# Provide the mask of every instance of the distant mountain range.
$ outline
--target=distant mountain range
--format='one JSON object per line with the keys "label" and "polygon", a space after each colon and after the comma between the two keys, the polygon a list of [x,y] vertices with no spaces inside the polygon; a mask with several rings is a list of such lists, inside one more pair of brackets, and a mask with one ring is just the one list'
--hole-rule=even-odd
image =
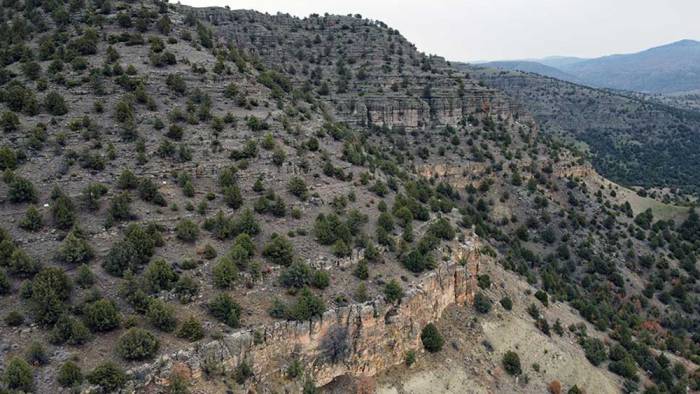
{"label": "distant mountain range", "polygon": [[684,40],[632,54],[611,55],[592,59],[585,59],[570,57],[550,57],[542,59],[531,59],[515,61],[502,61],[483,63],[479,65],[534,73],[563,80],[597,87],[649,93],[660,93],[664,94],[696,91],[700,89],[700,42],[692,40]]}

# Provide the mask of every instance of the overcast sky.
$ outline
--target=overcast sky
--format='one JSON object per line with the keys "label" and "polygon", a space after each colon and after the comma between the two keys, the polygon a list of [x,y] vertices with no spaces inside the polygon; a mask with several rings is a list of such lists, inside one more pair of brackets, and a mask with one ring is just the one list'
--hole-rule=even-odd
{"label": "overcast sky", "polygon": [[254,9],[268,13],[284,12],[299,16],[327,12],[337,14],[359,13],[368,18],[380,20],[397,29],[423,52],[444,56],[451,60],[486,60],[536,58],[552,55],[592,57],[616,53],[628,53],[683,39],[700,39],[700,0],[183,0],[184,4],[195,6],[229,6],[233,9]]}

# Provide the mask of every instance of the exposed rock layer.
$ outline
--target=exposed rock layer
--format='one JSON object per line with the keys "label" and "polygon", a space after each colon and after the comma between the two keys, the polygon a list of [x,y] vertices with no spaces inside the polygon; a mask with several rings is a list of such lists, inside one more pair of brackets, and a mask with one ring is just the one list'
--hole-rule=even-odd
{"label": "exposed rock layer", "polygon": [[470,237],[463,242],[453,242],[450,247],[452,257],[436,270],[422,276],[410,287],[399,305],[387,304],[382,297],[367,303],[338,308],[325,312],[321,318],[306,322],[281,322],[268,326],[240,331],[213,342],[161,358],[155,362],[132,371],[138,391],[165,385],[173,372],[185,375],[194,380],[202,379],[207,367],[212,365],[222,368],[224,372],[231,372],[245,360],[252,367],[257,381],[281,377],[293,359],[300,360],[306,367],[305,371],[313,376],[317,385],[323,385],[342,375],[371,376],[392,366],[404,362],[406,353],[410,350],[421,351],[420,332],[425,325],[440,318],[443,311],[452,304],[471,303],[476,289],[476,278],[482,258],[477,237]]}

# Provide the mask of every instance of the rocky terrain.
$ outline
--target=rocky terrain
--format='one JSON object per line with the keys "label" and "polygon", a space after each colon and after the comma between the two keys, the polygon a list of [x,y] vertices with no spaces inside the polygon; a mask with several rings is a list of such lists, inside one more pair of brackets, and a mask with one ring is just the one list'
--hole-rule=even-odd
{"label": "rocky terrain", "polygon": [[[698,389],[696,266],[700,221],[673,189],[634,192],[599,176],[584,155],[542,132],[538,115],[505,89],[487,86],[438,57],[422,54],[396,30],[360,15],[295,17],[215,8],[192,8],[160,2],[3,2],[0,41],[0,119],[3,129],[0,157],[3,230],[0,234],[0,390],[46,392],[316,392],[322,390],[422,390],[396,386],[396,378],[433,364],[448,374],[478,380],[485,390],[542,391],[566,390],[679,392]],[[531,333],[563,358],[559,367],[516,334]],[[443,369],[462,349],[470,349],[454,370]],[[484,368],[468,366],[470,356]]]}

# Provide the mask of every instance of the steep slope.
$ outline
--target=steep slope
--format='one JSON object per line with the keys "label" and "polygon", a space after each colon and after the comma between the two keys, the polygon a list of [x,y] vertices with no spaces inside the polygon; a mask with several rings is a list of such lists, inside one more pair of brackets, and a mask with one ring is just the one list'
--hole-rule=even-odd
{"label": "steep slope", "polygon": [[585,143],[592,154],[592,161],[596,169],[610,179],[625,185],[678,188],[687,192],[696,193],[700,184],[697,164],[699,147],[697,136],[700,131],[700,113],[681,109],[662,104],[655,100],[592,88],[538,75],[504,71],[460,65],[460,69],[465,70],[488,86],[505,92],[536,118],[543,133],[568,137]]}
{"label": "steep slope", "polygon": [[614,55],[597,58],[560,66],[560,70],[573,75],[583,81],[594,86],[624,90],[655,93],[673,93],[693,91],[700,88],[700,42],[691,40],[683,40],[677,42],[653,48],[635,54]]}
{"label": "steep slope", "polygon": [[[215,8],[195,9],[165,3],[47,2],[3,6],[1,103],[4,230],[0,234],[0,358],[3,362],[2,389],[51,392],[63,386],[78,390],[199,392],[308,390],[342,374],[364,377],[441,347],[441,333],[428,326],[457,303],[467,315],[487,314],[495,303],[503,268],[520,275],[508,291],[520,292],[527,280],[536,293],[511,298],[517,314],[525,308],[530,318],[514,320],[578,346],[574,363],[589,362],[626,378],[626,383],[680,390],[699,388],[693,360],[698,360],[696,290],[699,219],[692,213],[682,223],[655,219],[652,209],[637,215],[611,184],[586,182],[593,171],[582,157],[545,136],[522,108],[438,58],[421,54],[397,32],[380,22],[349,16],[311,16],[305,19]],[[577,323],[565,330],[548,310],[551,301],[575,307]],[[525,379],[501,375],[506,387],[523,387]],[[516,371],[513,355],[506,369],[515,375],[536,369],[524,364]],[[660,352],[674,353],[677,366]],[[567,387],[577,381],[563,374]],[[499,268],[480,271],[481,264]]]}

